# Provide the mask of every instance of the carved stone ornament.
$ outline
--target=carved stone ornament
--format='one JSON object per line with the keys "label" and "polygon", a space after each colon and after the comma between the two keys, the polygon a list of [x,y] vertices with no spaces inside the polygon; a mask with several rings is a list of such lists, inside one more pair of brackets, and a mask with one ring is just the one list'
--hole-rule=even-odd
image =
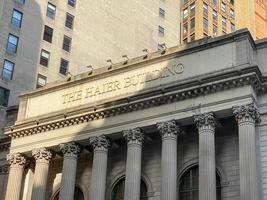
{"label": "carved stone ornament", "polygon": [[93,146],[94,150],[100,150],[107,151],[110,145],[110,141],[103,135],[102,136],[98,136],[89,138],[89,141],[92,146]]}
{"label": "carved stone ornament", "polygon": [[157,128],[162,136],[163,137],[173,137],[182,132],[178,125],[176,124],[175,120],[170,120],[172,121],[161,122],[156,124]]}
{"label": "carved stone ornament", "polygon": [[256,123],[261,123],[260,114],[257,108],[254,103],[252,103],[250,104],[244,105],[233,107],[233,113],[235,117],[235,119],[239,122],[251,121],[252,120]]}
{"label": "carved stone ornament", "polygon": [[141,144],[143,143],[144,139],[144,135],[141,130],[140,128],[137,128],[129,130],[124,130],[123,132],[123,136],[124,136],[128,144],[130,143]]}
{"label": "carved stone ornament", "polygon": [[215,120],[214,115],[212,112],[208,112],[210,113],[206,113],[197,115],[194,116],[194,121],[196,124],[197,128],[209,128],[209,127],[214,129],[216,124]]}
{"label": "carved stone ornament", "polygon": [[64,155],[64,157],[73,157],[77,158],[81,150],[79,146],[80,145],[78,145],[74,142],[69,142],[71,143],[67,143],[61,144],[59,145],[60,149]]}
{"label": "carved stone ornament", "polygon": [[32,152],[33,157],[35,158],[36,162],[42,162],[49,163],[51,160],[53,155],[52,155],[51,151],[45,148],[41,148],[39,149],[34,149]]}
{"label": "carved stone ornament", "polygon": [[24,155],[23,155],[19,153],[15,154],[8,154],[7,157],[7,161],[10,166],[10,168],[24,168],[26,166],[27,162],[27,161]]}

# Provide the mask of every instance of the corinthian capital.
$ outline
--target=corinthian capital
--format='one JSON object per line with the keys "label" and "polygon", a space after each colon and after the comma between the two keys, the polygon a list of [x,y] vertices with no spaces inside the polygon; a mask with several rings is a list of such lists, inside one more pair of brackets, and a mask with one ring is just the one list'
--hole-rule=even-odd
{"label": "corinthian capital", "polygon": [[194,122],[195,122],[198,129],[206,128],[207,129],[212,129],[210,128],[214,129],[216,124],[215,121],[214,114],[212,112],[208,112],[210,113],[206,113],[197,115],[194,116]]}
{"label": "corinthian capital", "polygon": [[7,161],[11,168],[24,168],[27,163],[27,161],[24,155],[20,154],[21,153],[17,153],[15,154],[8,154],[7,157]]}
{"label": "corinthian capital", "polygon": [[128,144],[132,143],[133,145],[133,143],[136,144],[142,144],[144,140],[144,135],[141,130],[140,128],[137,128],[129,130],[124,130],[123,132],[123,136],[124,136]]}
{"label": "corinthian capital", "polygon": [[32,152],[33,157],[35,158],[36,162],[41,162],[48,163],[50,162],[52,158],[52,154],[51,151],[45,148],[41,148],[39,149],[34,149]]}
{"label": "corinthian capital", "polygon": [[170,120],[172,121],[161,122],[156,124],[157,128],[162,136],[163,138],[168,137],[176,137],[177,135],[178,134],[182,132],[181,130],[174,120]]}
{"label": "corinthian capital", "polygon": [[80,148],[79,145],[78,145],[74,142],[69,142],[71,143],[67,143],[61,144],[59,145],[60,149],[64,155],[64,157],[72,157],[77,158],[80,152]]}
{"label": "corinthian capital", "polygon": [[251,103],[251,104],[244,105],[233,107],[233,113],[235,117],[235,118],[239,123],[242,122],[251,121],[256,123],[260,123],[260,112],[259,114],[257,107],[253,104],[255,103]]}
{"label": "corinthian capital", "polygon": [[110,146],[110,142],[103,134],[102,136],[98,136],[89,138],[89,141],[92,146],[93,146],[95,152],[96,151],[107,151],[109,146]]}

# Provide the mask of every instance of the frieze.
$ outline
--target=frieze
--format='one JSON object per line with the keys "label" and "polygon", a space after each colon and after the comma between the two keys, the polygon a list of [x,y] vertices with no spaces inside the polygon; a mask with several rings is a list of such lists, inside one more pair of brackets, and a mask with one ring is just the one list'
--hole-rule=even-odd
{"label": "frieze", "polygon": [[176,92],[174,87],[170,88],[170,91],[175,91],[168,94],[164,94],[168,92],[168,88],[165,88],[166,91],[158,91],[163,95],[154,97],[144,100],[133,102],[124,103],[121,105],[111,107],[103,105],[104,109],[99,111],[95,111],[82,115],[74,117],[65,117],[61,120],[45,124],[41,124],[20,130],[15,130],[14,127],[11,127],[5,131],[7,135],[13,139],[30,135],[44,132],[74,125],[88,122],[104,118],[115,116],[122,114],[153,107],[174,102],[180,101],[186,99],[193,98],[205,94],[209,94],[245,85],[252,85],[258,93],[264,93],[267,91],[267,87],[260,82],[256,74],[250,74],[246,76],[231,79],[223,80],[220,82],[218,81],[212,85],[208,83],[199,85],[185,89],[181,89]]}

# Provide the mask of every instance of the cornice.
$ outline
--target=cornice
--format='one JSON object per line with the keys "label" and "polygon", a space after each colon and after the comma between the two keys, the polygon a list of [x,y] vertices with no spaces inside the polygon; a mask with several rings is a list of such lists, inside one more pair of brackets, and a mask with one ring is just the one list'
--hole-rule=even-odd
{"label": "cornice", "polygon": [[170,103],[196,97],[202,95],[214,93],[221,91],[243,86],[247,85],[251,85],[255,90],[259,94],[266,92],[267,88],[263,81],[263,79],[257,67],[250,67],[240,70],[235,70],[218,75],[201,79],[201,77],[197,80],[181,84],[181,83],[149,92],[145,94],[133,96],[129,98],[123,99],[115,102],[104,104],[97,110],[93,107],[89,108],[85,111],[80,110],[75,113],[69,114],[64,117],[62,113],[57,120],[55,116],[52,116],[53,120],[42,122],[42,118],[37,122],[35,120],[10,127],[5,129],[5,134],[13,139],[23,137],[48,131],[58,129],[88,122],[104,118],[106,118],[145,109]]}

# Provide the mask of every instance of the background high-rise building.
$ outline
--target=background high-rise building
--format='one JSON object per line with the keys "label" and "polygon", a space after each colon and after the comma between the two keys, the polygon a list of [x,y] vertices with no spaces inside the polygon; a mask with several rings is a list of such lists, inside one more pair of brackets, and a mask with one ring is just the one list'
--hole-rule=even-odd
{"label": "background high-rise building", "polygon": [[237,1],[231,0],[190,0],[184,0],[181,4],[181,41],[188,42],[207,36],[211,36],[214,37],[226,34],[242,28],[248,28],[255,40],[267,37],[267,0],[241,0]]}
{"label": "background high-rise building", "polygon": [[[0,0],[0,7],[0,103],[2,116],[6,111],[6,108],[14,106],[18,104],[18,97],[21,92],[43,86],[48,82],[54,81],[67,76],[72,75],[89,70],[86,66],[90,65],[94,68],[106,66],[106,60],[111,59],[111,62],[117,62],[123,60],[122,55],[126,54],[129,58],[141,55],[143,54],[142,50],[155,51],[158,49],[158,44],[164,43],[168,46],[173,46],[179,44],[179,0],[170,0],[166,1],[162,0],[153,1],[147,0],[130,0],[108,1],[100,0],[96,1],[80,0],[48,0]],[[0,116],[0,125],[3,123],[3,117]]]}

